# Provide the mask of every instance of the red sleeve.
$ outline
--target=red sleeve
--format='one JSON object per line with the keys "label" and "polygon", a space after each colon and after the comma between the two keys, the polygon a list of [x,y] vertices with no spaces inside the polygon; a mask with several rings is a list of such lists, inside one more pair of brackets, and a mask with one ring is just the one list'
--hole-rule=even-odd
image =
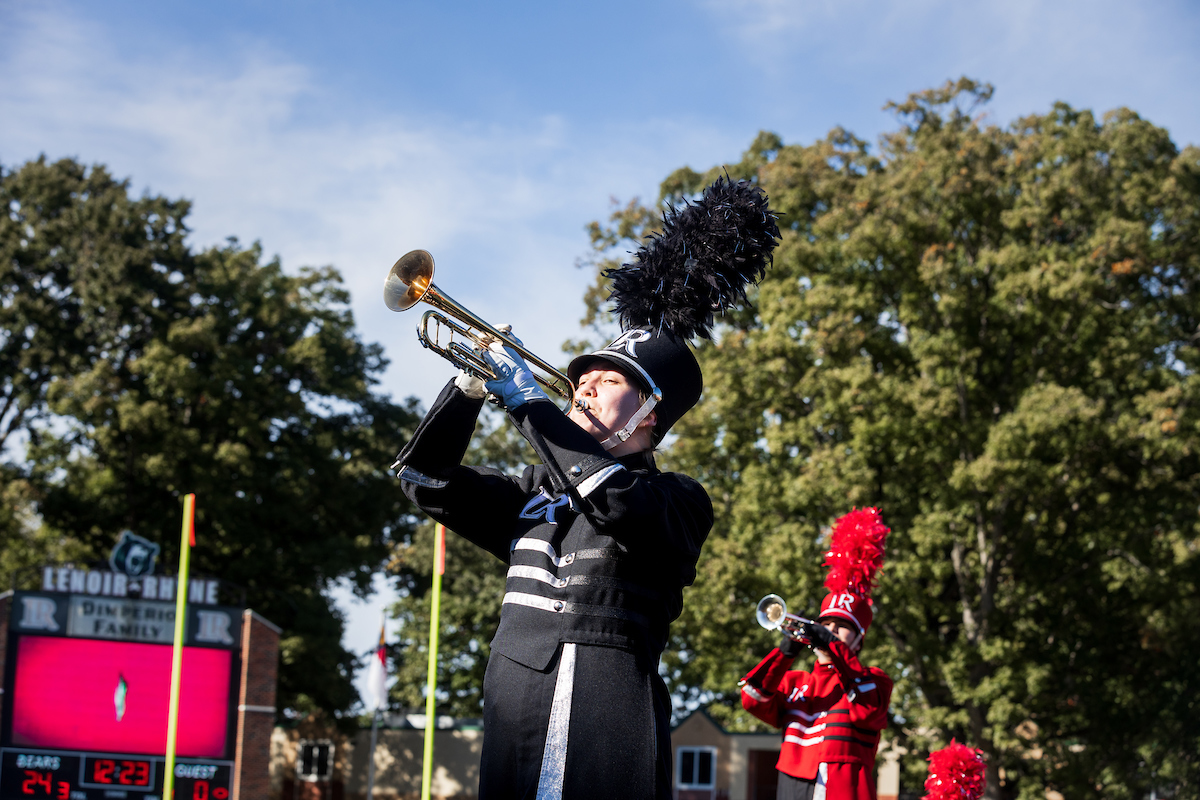
{"label": "red sleeve", "polygon": [[739,682],[743,707],[753,715],[775,727],[782,727],[782,719],[786,692],[782,690],[794,658],[785,655],[776,647],[768,655]]}
{"label": "red sleeve", "polygon": [[832,643],[829,650],[843,690],[851,699],[850,708],[852,721],[875,730],[882,730],[887,725],[887,714],[893,682],[883,671],[876,668],[864,668],[858,660],[856,654],[840,641]]}
{"label": "red sleeve", "polygon": [[876,668],[869,668],[857,686],[855,696],[851,704],[851,720],[874,730],[882,730],[887,726],[889,704],[894,682],[883,671]]}

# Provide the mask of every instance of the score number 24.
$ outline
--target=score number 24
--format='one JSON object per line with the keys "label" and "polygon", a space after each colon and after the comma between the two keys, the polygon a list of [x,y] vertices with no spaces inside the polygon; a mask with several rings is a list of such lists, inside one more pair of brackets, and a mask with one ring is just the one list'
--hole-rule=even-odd
{"label": "score number 24", "polygon": [[[53,797],[57,800],[68,800],[70,793],[70,784],[65,781],[57,781],[57,793],[54,792],[53,772],[44,773],[31,770],[25,770],[26,779],[22,783],[22,793],[26,795],[42,794],[47,797]],[[44,791],[38,792],[39,786]]]}

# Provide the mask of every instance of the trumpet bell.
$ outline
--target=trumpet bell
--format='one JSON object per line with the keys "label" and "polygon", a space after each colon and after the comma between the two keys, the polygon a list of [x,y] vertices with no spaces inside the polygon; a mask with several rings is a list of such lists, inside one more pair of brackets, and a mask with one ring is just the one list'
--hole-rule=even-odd
{"label": "trumpet bell", "polygon": [[756,609],[756,619],[759,625],[765,629],[770,630],[779,629],[787,617],[787,609],[785,601],[779,596],[774,594],[769,594],[760,600]]}
{"label": "trumpet bell", "polygon": [[433,285],[432,280],[435,268],[434,259],[428,251],[419,249],[408,252],[396,261],[385,279],[384,296],[385,303],[390,310],[398,312],[408,310],[420,301]]}

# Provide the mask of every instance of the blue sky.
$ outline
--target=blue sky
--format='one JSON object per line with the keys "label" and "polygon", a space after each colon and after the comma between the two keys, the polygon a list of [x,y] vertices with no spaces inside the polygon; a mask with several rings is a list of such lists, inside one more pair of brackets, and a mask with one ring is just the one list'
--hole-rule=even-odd
{"label": "blue sky", "polygon": [[[685,163],[699,170],[737,159],[759,130],[773,130],[789,143],[809,143],[839,124],[870,140],[896,124],[883,104],[964,74],[996,84],[989,119],[1001,125],[1060,101],[1101,112],[1125,105],[1169,130],[1178,145],[1200,142],[1200,4],[1183,0],[1008,0],[1004,2],[841,0],[610,0],[604,3],[360,2],[267,1],[181,3],[0,0],[0,163],[8,170],[39,154],[105,164],[135,190],[193,199],[191,243],[202,248],[235,236],[280,256],[286,268],[330,263],[343,270],[364,339],[383,342],[393,363],[382,384],[386,392],[430,401],[453,369],[415,344],[412,317],[391,314],[379,299],[384,274],[397,256],[420,246],[436,255],[439,287],[487,319],[511,324],[533,350],[554,360],[564,339],[576,333],[587,276],[573,265],[588,250],[584,225],[607,214],[612,199],[654,198],[659,180]],[[353,621],[346,642],[359,652],[372,646],[385,591],[368,605],[344,601]]]}

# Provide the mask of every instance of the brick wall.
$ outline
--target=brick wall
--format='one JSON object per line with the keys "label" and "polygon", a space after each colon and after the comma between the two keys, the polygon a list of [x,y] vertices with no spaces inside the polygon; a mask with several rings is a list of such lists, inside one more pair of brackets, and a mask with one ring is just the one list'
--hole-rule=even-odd
{"label": "brick wall", "polygon": [[270,742],[275,720],[275,705],[279,650],[280,629],[248,608],[244,613],[242,631],[240,694],[238,709],[233,800],[261,800],[269,795]]}

